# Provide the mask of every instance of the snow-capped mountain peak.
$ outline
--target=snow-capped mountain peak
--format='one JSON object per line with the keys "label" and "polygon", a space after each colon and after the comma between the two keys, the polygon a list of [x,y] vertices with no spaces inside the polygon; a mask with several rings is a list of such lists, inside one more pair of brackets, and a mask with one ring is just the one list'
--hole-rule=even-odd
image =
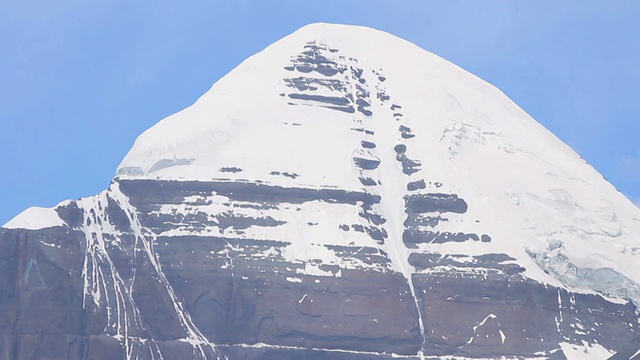
{"label": "snow-capped mountain peak", "polygon": [[[120,165],[110,188],[95,196],[59,204],[55,209],[30,209],[0,228],[0,252],[10,261],[20,258],[17,291],[57,283],[52,298],[86,316],[78,344],[96,341],[103,357],[155,358],[280,358],[284,357],[391,358],[587,358],[600,359],[611,355],[631,359],[638,350],[640,290],[640,210],[568,147],[493,86],[453,64],[388,33],[357,26],[312,23],[250,57],[218,82],[191,106],[164,119],[141,135]],[[33,250],[25,255],[11,242],[25,238]],[[19,328],[18,335],[42,332]],[[50,281],[39,266],[51,269]]]}
{"label": "snow-capped mountain peak", "polygon": [[[470,206],[464,214],[452,215],[434,227],[440,232],[488,234],[491,242],[450,242],[417,246],[420,250],[435,249],[443,253],[461,253],[472,256],[498,252],[510,254],[526,267],[528,275],[546,282],[584,290],[594,289],[640,301],[639,277],[633,260],[640,252],[640,213],[579,156],[493,86],[449,62],[391,34],[369,28],[329,24],[313,24],[300,29],[243,62],[208,91],[192,106],[167,118],[142,134],[117,170],[121,178],[177,179],[206,181],[216,179],[258,181],[281,186],[361,190],[382,196],[381,216],[387,219],[403,216],[406,197],[413,193],[407,187],[426,186],[417,192],[455,194]],[[614,283],[586,280],[564,266],[579,269],[599,269],[617,274]],[[391,239],[401,242],[403,230],[401,225],[393,231],[387,230]]]}

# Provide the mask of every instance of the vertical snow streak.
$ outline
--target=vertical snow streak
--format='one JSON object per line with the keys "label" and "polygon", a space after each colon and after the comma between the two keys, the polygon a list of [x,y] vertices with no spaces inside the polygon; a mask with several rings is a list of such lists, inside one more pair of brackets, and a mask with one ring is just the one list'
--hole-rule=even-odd
{"label": "vertical snow streak", "polygon": [[[392,263],[400,273],[402,273],[406,279],[418,313],[418,322],[422,339],[422,343],[418,355],[420,359],[424,359],[423,348],[426,342],[426,331],[422,316],[422,312],[412,279],[412,275],[414,271],[408,260],[408,251],[402,240],[402,236],[404,229],[403,221],[404,213],[404,194],[405,180],[402,173],[397,167],[392,143],[381,143],[380,148],[385,150],[378,153],[381,159],[381,166],[380,176],[381,180],[385,185],[382,189],[381,193],[382,199],[381,203],[382,211],[388,221],[387,226],[389,237],[382,247],[385,252],[389,255]],[[392,126],[396,125],[391,123]]]}
{"label": "vertical snow streak", "polygon": [[[370,133],[364,132],[371,137],[366,139],[376,144],[376,148],[367,151],[380,160],[380,165],[375,171],[375,179],[385,186],[376,185],[365,188],[366,192],[380,195],[382,200],[379,205],[379,213],[383,215],[387,222],[383,225],[388,235],[381,247],[389,256],[392,266],[406,278],[417,311],[419,328],[422,342],[417,356],[422,360],[426,359],[423,350],[426,343],[426,331],[423,321],[420,303],[412,280],[413,268],[409,263],[408,258],[409,253],[402,239],[404,228],[403,219],[405,215],[404,208],[404,200],[406,185],[406,176],[399,167],[396,158],[394,137],[389,135],[397,132],[398,126],[391,116],[379,116],[375,118],[384,120],[375,122],[373,117],[365,117],[356,110],[353,117],[355,123],[365,129],[374,130]],[[362,73],[367,80],[360,85],[353,78],[350,82],[353,99],[358,99],[358,89],[356,85],[366,87],[369,94],[373,90],[371,84],[377,84],[374,90],[379,91],[384,88],[377,77],[369,76],[376,71],[359,64],[368,70]],[[377,106],[376,101],[368,98],[375,112],[389,112],[382,106]],[[387,135],[375,137],[378,133]]]}
{"label": "vertical snow streak", "polygon": [[191,319],[189,314],[178,299],[172,286],[167,279],[156,257],[153,247],[155,240],[155,234],[143,235],[143,228],[137,216],[137,211],[134,206],[130,204],[126,195],[120,191],[117,181],[114,182],[110,189],[114,199],[121,209],[123,209],[127,217],[136,240],[136,249],[141,244],[159,279],[165,287],[167,293],[171,299],[174,310],[182,327],[189,336],[181,340],[192,345],[194,349],[194,358],[207,359],[207,353],[204,348],[210,348],[214,355],[218,355],[218,351],[213,343],[212,343],[200,332]]}
{"label": "vertical snow streak", "polygon": [[[163,359],[162,355],[154,341],[144,341],[131,335],[131,329],[139,331],[144,328],[138,308],[108,253],[104,236],[104,226],[108,227],[109,221],[100,204],[107,204],[107,193],[103,192],[95,196],[78,200],[77,204],[83,213],[83,221],[82,230],[85,235],[85,250],[82,275],[83,281],[83,307],[87,312],[90,305],[94,313],[104,309],[106,313],[106,321],[104,333],[110,334],[124,346],[127,360],[136,358],[141,350],[137,349],[138,343],[146,344],[152,359]],[[92,304],[87,303],[88,296],[92,298]]]}
{"label": "vertical snow streak", "polygon": [[568,338],[562,334],[562,330],[561,325],[564,320],[563,321],[562,302],[562,298],[560,289],[558,289],[557,294],[557,298],[559,315],[555,317],[556,326],[558,333],[564,337],[566,339]]}

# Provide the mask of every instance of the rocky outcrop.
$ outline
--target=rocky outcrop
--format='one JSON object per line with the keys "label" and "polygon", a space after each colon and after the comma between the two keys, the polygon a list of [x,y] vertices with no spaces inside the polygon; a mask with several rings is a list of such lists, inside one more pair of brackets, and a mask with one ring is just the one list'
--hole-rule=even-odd
{"label": "rocky outcrop", "polygon": [[[378,201],[366,194],[335,190],[286,189],[253,183],[116,180],[108,191],[91,198],[65,204],[55,209],[67,225],[39,230],[0,230],[0,266],[2,359],[207,358],[263,359],[268,358],[378,358],[458,355],[473,358],[554,356],[563,359],[558,343],[595,343],[620,352],[638,342],[637,308],[631,303],[617,303],[596,295],[577,294],[522,277],[523,269],[505,254],[487,254],[470,259],[436,254],[411,254],[409,261],[417,271],[408,279],[390,266],[390,257],[379,247],[323,245],[339,262],[318,258],[303,262],[289,260],[286,254],[291,243],[277,239],[253,239],[237,235],[253,227],[283,227],[283,220],[241,215],[236,210],[295,212],[307,202],[318,202],[325,206],[357,206]],[[419,208],[460,208],[457,197],[425,196]],[[225,217],[216,217],[199,210],[216,205]],[[219,233],[204,235],[193,230],[206,227]],[[169,234],[185,227],[195,234]],[[188,203],[192,211],[174,211]],[[214,205],[211,197],[226,198]],[[407,213],[415,215],[416,204]]]}

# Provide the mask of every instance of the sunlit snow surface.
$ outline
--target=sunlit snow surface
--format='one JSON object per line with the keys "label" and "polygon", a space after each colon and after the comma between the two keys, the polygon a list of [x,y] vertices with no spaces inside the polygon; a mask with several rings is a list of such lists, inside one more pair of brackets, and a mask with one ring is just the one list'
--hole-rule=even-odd
{"label": "sunlit snow surface", "polygon": [[[401,243],[401,226],[392,220],[403,218],[407,183],[424,181],[426,187],[418,192],[456,194],[470,205],[464,215],[450,214],[434,228],[441,232],[490,234],[491,242],[468,241],[418,245],[414,251],[435,251],[445,254],[479,255],[505,252],[526,268],[526,275],[541,281],[587,292],[598,291],[640,302],[638,261],[640,254],[640,211],[573,151],[524,112],[498,89],[452,64],[392,35],[364,28],[317,24],[307,26],[251,57],[218,82],[192,106],[163,120],[140,136],[118,169],[119,176],[129,178],[209,180],[214,179],[244,179],[291,187],[324,187],[364,191],[382,196],[379,212],[390,222],[386,228],[391,246],[400,249],[393,265],[409,273],[402,261],[407,251]],[[406,158],[419,164],[410,175],[403,173],[403,163],[398,160],[397,144],[406,146]],[[363,170],[358,158],[369,160],[373,170]]]}
{"label": "sunlit snow surface", "polygon": [[[107,243],[119,244],[121,231],[109,225],[110,215],[96,216],[110,200],[123,210],[133,230],[134,250],[144,255],[174,304],[175,318],[184,332],[183,340],[197,347],[202,357],[215,347],[202,335],[174,293],[152,249],[166,239],[188,239],[192,236],[263,242],[248,255],[255,259],[284,261],[291,266],[285,281],[298,285],[304,276],[340,278],[345,270],[400,273],[406,278],[416,305],[422,299],[411,277],[444,272],[454,267],[462,276],[516,275],[573,292],[598,295],[615,304],[640,303],[640,211],[579,156],[493,86],[442,59],[390,34],[360,27],[314,24],[303,28],[243,62],[191,106],[163,120],[142,134],[119,166],[116,179],[107,192],[76,202],[85,214],[83,231],[87,240],[83,277],[86,302],[97,304],[113,299],[108,308],[129,309],[108,314],[114,337],[126,338],[130,332],[140,332],[139,312],[104,248]],[[64,225],[54,210],[27,210],[3,227],[35,229]],[[481,315],[466,344],[481,343],[489,328],[503,344],[510,341],[496,313]],[[573,342],[556,348],[570,358],[602,358],[611,354],[603,345]],[[160,190],[139,190],[155,182],[183,196],[160,203],[143,202],[144,194],[157,195]],[[563,325],[562,302],[576,302],[572,294],[558,290],[556,327],[571,326],[577,334],[588,333],[579,323]],[[238,244],[228,241],[224,248],[210,254],[212,259],[229,258],[222,267],[233,267],[233,255],[241,252]],[[98,285],[105,276],[113,279],[111,288]],[[313,300],[306,295],[299,299],[300,307]],[[139,195],[134,204],[127,193]],[[137,218],[136,212],[144,212],[144,221]],[[427,331],[419,315],[421,332]]]}
{"label": "sunlit snow surface", "polygon": [[20,229],[18,228],[34,230],[57,226],[63,226],[64,222],[52,208],[30,207],[3,225],[4,228],[13,229]]}

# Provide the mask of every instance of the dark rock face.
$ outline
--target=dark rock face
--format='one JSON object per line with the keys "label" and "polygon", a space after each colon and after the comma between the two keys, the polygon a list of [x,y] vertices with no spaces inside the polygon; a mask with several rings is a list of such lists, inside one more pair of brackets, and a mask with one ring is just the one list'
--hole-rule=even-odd
{"label": "dark rock face", "polygon": [[[287,260],[286,250],[290,243],[276,239],[256,239],[237,235],[251,228],[276,228],[287,223],[282,219],[239,216],[234,209],[270,210],[313,202],[369,208],[381,200],[371,194],[334,190],[288,189],[256,183],[209,182],[129,181],[119,180],[105,193],[56,208],[68,225],[40,230],[0,229],[0,359],[200,358],[263,359],[383,359],[398,355],[407,358],[457,356],[477,358],[546,356],[564,358],[557,344],[590,342],[633,355],[639,329],[633,304],[616,304],[596,295],[575,294],[522,277],[523,269],[505,254],[485,254],[471,259],[434,253],[412,254],[407,261],[416,269],[410,281],[392,268],[390,256],[379,247],[323,246],[341,261],[333,264],[317,259],[305,263]],[[467,203],[454,196],[428,194],[419,198],[407,198],[407,215],[464,211]],[[211,206],[210,195],[226,197],[224,218],[188,211],[179,213],[169,209],[175,205]],[[219,234],[169,235],[184,225],[192,229],[219,228]],[[340,224],[341,231],[358,233],[357,225]]]}

